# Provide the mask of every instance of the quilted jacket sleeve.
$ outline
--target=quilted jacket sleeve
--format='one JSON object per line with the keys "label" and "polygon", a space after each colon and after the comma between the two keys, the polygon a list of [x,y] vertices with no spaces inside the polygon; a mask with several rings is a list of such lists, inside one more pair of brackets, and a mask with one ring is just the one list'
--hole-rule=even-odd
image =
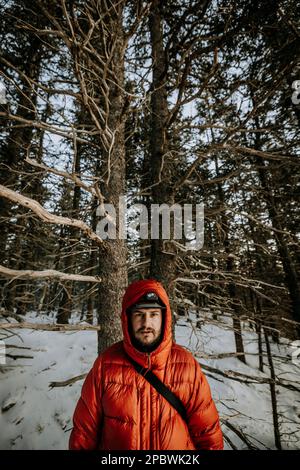
{"label": "quilted jacket sleeve", "polygon": [[70,436],[69,443],[69,450],[93,450],[97,448],[100,435],[101,421],[102,414],[101,407],[102,390],[101,389],[101,361],[98,357],[86,378],[82,387],[81,395],[76,407],[73,418],[73,429]]}
{"label": "quilted jacket sleeve", "polygon": [[188,425],[190,434],[195,446],[199,450],[223,450],[223,438],[218,413],[214,402],[212,398],[210,388],[206,378],[198,362],[194,359],[195,371],[194,389],[187,407]]}

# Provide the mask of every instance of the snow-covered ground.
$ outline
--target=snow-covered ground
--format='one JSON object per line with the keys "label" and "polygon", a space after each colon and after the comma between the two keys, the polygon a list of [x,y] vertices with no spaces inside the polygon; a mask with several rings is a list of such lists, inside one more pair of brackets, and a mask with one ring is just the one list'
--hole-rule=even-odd
{"label": "snow-covered ground", "polygon": [[[97,334],[93,331],[65,332],[53,332],[33,330],[13,330],[17,335],[5,340],[7,354],[14,355],[33,356],[21,359],[6,358],[6,365],[0,365],[0,449],[67,449],[69,436],[72,425],[72,415],[81,391],[83,379],[69,386],[50,388],[49,383],[62,381],[87,372],[93,364],[97,354]],[[269,384],[242,383],[203,369],[207,376],[220,417],[224,434],[227,438],[224,448],[248,449],[245,439],[254,447],[261,449],[275,449],[270,389]],[[176,341],[199,356],[199,362],[224,372],[233,371],[256,377],[269,377],[269,368],[267,364],[267,356],[264,356],[264,373],[258,370],[258,353],[257,336],[245,323],[243,330],[243,335],[247,366],[234,357],[206,359],[202,356],[233,353],[235,349],[233,332],[230,327],[230,319],[222,319],[222,322],[204,322],[200,330],[194,328],[198,319],[192,313],[189,321],[180,317],[176,327]],[[276,389],[282,449],[300,449],[300,393],[277,385]],[[300,389],[300,366],[292,362],[290,341],[283,338],[278,345],[271,341],[274,365],[278,379],[293,381],[293,385]],[[53,318],[39,317],[32,314],[26,317],[27,322],[53,322]],[[18,349],[14,346],[31,349]]]}

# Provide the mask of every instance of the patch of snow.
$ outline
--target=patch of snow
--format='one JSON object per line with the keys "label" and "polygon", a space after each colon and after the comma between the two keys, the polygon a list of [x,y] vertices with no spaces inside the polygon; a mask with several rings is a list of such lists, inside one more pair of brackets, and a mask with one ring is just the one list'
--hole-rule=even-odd
{"label": "patch of snow", "polygon": [[[65,387],[48,387],[51,382],[63,381],[88,372],[92,366],[97,356],[97,331],[81,331],[55,332],[35,330],[19,330],[16,335],[4,341],[10,344],[9,353],[13,355],[31,355],[33,359],[27,358],[14,360],[8,357],[5,365],[0,365],[0,449],[67,449],[69,436],[72,426],[72,416],[81,391],[83,379]],[[230,441],[237,449],[245,449],[251,446],[261,449],[275,449],[273,418],[269,383],[244,383],[234,380],[234,376],[225,377],[221,374],[232,371],[254,377],[269,378],[270,374],[265,345],[263,348],[264,372],[259,371],[257,334],[245,323],[243,333],[246,365],[234,356],[235,348],[234,336],[228,316],[223,318],[221,314],[215,320],[207,309],[191,313],[188,318],[179,317],[176,326],[176,342],[191,351],[202,366],[210,385],[213,397],[219,413],[225,438],[225,449],[231,449]],[[281,386],[276,386],[276,393],[282,443],[283,449],[300,449],[300,396],[299,391],[290,390]],[[283,381],[291,381],[300,390],[299,372],[300,365],[294,364],[291,359],[292,350],[289,339],[282,338],[278,346],[270,338],[270,342],[277,379]],[[39,316],[32,312],[26,316],[26,321],[40,323],[55,323],[55,314]],[[79,323],[79,315],[72,315],[72,323]],[[220,374],[207,370],[205,366],[217,369]],[[31,348],[25,352],[16,348],[19,346]],[[225,353],[225,357],[216,357]]]}

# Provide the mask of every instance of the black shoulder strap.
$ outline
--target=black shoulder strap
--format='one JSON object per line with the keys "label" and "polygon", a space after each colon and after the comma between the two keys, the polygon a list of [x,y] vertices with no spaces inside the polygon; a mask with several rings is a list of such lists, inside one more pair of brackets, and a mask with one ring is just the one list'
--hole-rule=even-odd
{"label": "black shoulder strap", "polygon": [[186,410],[181,400],[168,389],[165,385],[151,370],[144,368],[132,359],[132,358],[128,358],[134,366],[136,371],[140,374],[164,397],[177,411],[180,414],[184,421],[187,421]]}

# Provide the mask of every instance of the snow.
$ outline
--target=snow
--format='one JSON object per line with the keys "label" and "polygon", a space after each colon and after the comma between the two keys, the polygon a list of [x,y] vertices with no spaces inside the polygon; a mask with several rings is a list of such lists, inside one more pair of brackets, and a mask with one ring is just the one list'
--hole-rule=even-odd
{"label": "snow", "polygon": [[[62,381],[88,372],[97,356],[97,331],[56,332],[35,330],[11,330],[18,334],[5,339],[7,354],[33,357],[18,359],[6,357],[6,365],[0,365],[0,449],[67,449],[74,409],[79,398],[83,379],[65,387],[49,387],[50,382]],[[214,373],[203,368],[211,388],[212,394],[220,416],[223,432],[226,436],[225,449],[247,449],[248,445],[260,449],[275,449],[270,387],[268,383],[242,383]],[[210,318],[206,311],[201,318],[201,329],[195,328],[200,319],[191,313],[188,320],[180,316],[176,326],[176,342],[195,354],[201,365],[213,367],[223,372],[234,371],[255,377],[269,378],[270,374],[266,355],[264,355],[264,373],[258,370],[258,351],[257,334],[245,323],[243,327],[243,337],[247,364],[244,364],[235,357],[215,358],[219,354],[235,352],[234,338],[230,319],[222,317],[217,321]],[[300,393],[276,385],[282,449],[300,449]],[[291,361],[292,348],[289,340],[282,338],[278,346],[270,339],[276,376],[280,380],[290,381],[299,389],[300,359],[298,364]],[[54,317],[41,317],[31,313],[26,316],[26,321],[42,323],[53,323]],[[0,339],[4,340],[4,330],[1,330]],[[75,315],[71,323],[77,320]],[[209,354],[214,358],[206,358]],[[19,349],[15,346],[29,349]]]}

